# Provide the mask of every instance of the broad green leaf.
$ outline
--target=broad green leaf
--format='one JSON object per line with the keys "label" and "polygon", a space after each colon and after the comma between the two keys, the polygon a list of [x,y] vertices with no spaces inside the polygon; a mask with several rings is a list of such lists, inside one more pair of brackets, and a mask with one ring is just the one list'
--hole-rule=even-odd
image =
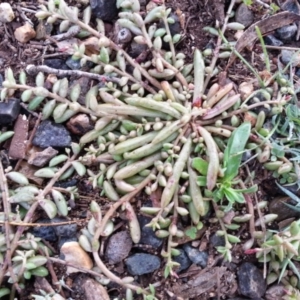
{"label": "broad green leaf", "polygon": [[235,129],[230,137],[226,148],[224,154],[224,166],[226,169],[223,181],[230,181],[237,176],[238,172],[241,162],[243,151],[248,140],[250,135],[251,129],[251,124],[248,122],[243,124]]}
{"label": "broad green leaf", "polygon": [[208,162],[205,160],[199,157],[192,159],[192,164],[191,166],[201,174],[203,175],[207,175],[208,166]]}

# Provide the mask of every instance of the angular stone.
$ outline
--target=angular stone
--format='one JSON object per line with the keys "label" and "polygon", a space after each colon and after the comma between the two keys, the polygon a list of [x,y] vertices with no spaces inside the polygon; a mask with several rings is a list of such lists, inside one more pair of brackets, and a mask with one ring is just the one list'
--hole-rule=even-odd
{"label": "angular stone", "polygon": [[92,11],[93,14],[98,18],[104,21],[110,22],[117,17],[118,13],[118,10],[116,6],[116,0],[90,0],[90,4]]}
{"label": "angular stone", "polygon": [[63,125],[54,123],[49,120],[44,120],[39,126],[32,141],[33,145],[38,146],[42,148],[52,147],[56,147],[60,148],[65,147],[69,147],[71,143],[71,138],[69,133]]}
{"label": "angular stone", "polygon": [[66,125],[69,131],[74,134],[82,136],[83,135],[92,129],[93,129],[93,126],[91,125],[89,117],[85,114],[78,114],[70,119],[67,123]]}
{"label": "angular stone", "polygon": [[[60,237],[71,237],[76,236],[77,230],[77,224],[75,223],[71,223],[69,224],[54,226],[54,230],[57,236]],[[51,223],[59,223],[66,222],[69,220],[66,218],[60,217],[56,217],[50,220]]]}
{"label": "angular stone", "polygon": [[236,23],[237,22],[242,24],[246,27],[247,27],[253,23],[254,17],[252,12],[249,8],[248,6],[243,3],[241,4],[240,4],[236,11],[235,16]]}
{"label": "angular stone", "polygon": [[44,64],[48,66],[49,67],[56,69],[67,70],[69,70],[68,66],[66,65],[65,60],[61,59],[54,58],[44,59]]}
{"label": "angular stone", "polygon": [[158,238],[155,234],[155,233],[151,227],[146,227],[146,224],[150,223],[151,220],[153,220],[149,217],[147,217],[142,215],[138,217],[138,218],[141,229],[141,237],[140,244],[143,244],[150,245],[155,249],[156,249],[162,245],[163,241],[163,239]]}
{"label": "angular stone", "polygon": [[282,51],[281,49],[281,61],[286,65],[290,63],[292,60],[292,66],[300,66],[300,55],[294,51],[287,50],[283,49]]}
{"label": "angular stone", "polygon": [[29,164],[39,167],[42,167],[46,165],[46,164],[59,152],[51,147],[49,147],[47,148],[42,151],[39,151],[40,149],[36,147],[33,147],[30,152],[31,152],[30,156],[27,161],[28,161]]}
{"label": "angular stone", "polygon": [[14,121],[17,117],[19,113],[20,109],[20,101],[19,99],[11,98],[12,99],[8,99],[7,102],[0,102],[0,125],[5,125],[9,124]]}
{"label": "angular stone", "polygon": [[132,275],[139,275],[148,274],[153,272],[159,268],[161,263],[159,258],[157,256],[149,254],[143,253],[138,253],[129,257],[125,262],[127,267],[128,272]]}
{"label": "angular stone", "polygon": [[[34,236],[44,239],[48,241],[53,242],[57,240],[57,237],[54,228],[54,226],[39,226],[41,227],[36,226],[34,227],[33,227],[32,231],[31,231]],[[35,222],[38,223],[50,223],[50,220],[48,219],[39,219]]]}
{"label": "angular stone", "polygon": [[42,184],[44,180],[43,178],[34,176],[34,173],[40,169],[36,167],[28,164],[27,161],[22,161],[20,165],[20,169],[17,171],[25,175],[28,179],[32,181],[38,185],[42,185]]}
{"label": "angular stone", "polygon": [[266,288],[266,283],[262,273],[256,266],[251,263],[247,262],[244,262],[240,267],[237,273],[238,278],[238,282],[240,293],[245,296],[253,299],[259,299],[265,294]]}
{"label": "angular stone", "polygon": [[129,233],[126,231],[121,231],[111,236],[108,242],[105,253],[106,259],[107,259],[109,264],[114,264],[120,262],[127,257],[132,247],[132,240]]}
{"label": "angular stone", "polygon": [[297,0],[289,0],[285,1],[281,6],[281,9],[284,10],[297,14],[300,14],[300,6]]}
{"label": "angular stone", "polygon": [[296,24],[292,24],[292,25],[283,26],[283,27],[277,29],[275,33],[275,36],[281,40],[284,41],[291,41],[295,35],[297,31],[297,27]]}
{"label": "angular stone", "polygon": [[207,252],[202,251],[202,252],[197,249],[193,247],[188,244],[185,244],[183,247],[184,250],[187,255],[191,261],[195,264],[204,268],[206,267],[208,259],[208,256]]}
{"label": "angular stone", "polygon": [[4,2],[0,4],[0,22],[4,23],[8,23],[12,21],[15,17],[15,15],[12,8],[10,4],[6,2]]}
{"label": "angular stone", "polygon": [[22,43],[26,43],[30,40],[34,38],[36,36],[36,32],[35,31],[29,23],[26,23],[26,24],[22,26],[17,28],[14,33],[15,38],[20,42]]}
{"label": "angular stone", "polygon": [[[63,244],[60,250],[61,255],[62,255],[64,260],[69,263],[75,266],[82,267],[90,270],[93,266],[93,263],[90,257],[80,246],[78,242],[72,241],[71,242],[67,242]],[[68,274],[72,273],[81,272],[76,268],[75,268],[68,266],[67,268],[67,272]]]}
{"label": "angular stone", "polygon": [[173,259],[174,261],[179,263],[181,265],[176,269],[176,273],[179,273],[189,268],[192,263],[191,261],[183,249],[177,249],[181,252],[180,253],[178,256],[174,256]]}
{"label": "angular stone", "polygon": [[71,292],[72,299],[98,300],[110,300],[110,298],[105,288],[98,282],[92,278],[84,274],[79,274],[75,279],[73,282],[72,289],[72,294]]}
{"label": "angular stone", "polygon": [[275,37],[274,35],[268,35],[264,37],[264,42],[265,40],[266,45],[277,46],[282,46],[283,44],[283,42]]}
{"label": "angular stone", "polygon": [[12,138],[9,149],[9,156],[13,159],[24,159],[26,155],[26,145],[28,137],[28,120],[26,116],[24,115],[19,115],[15,124],[14,129],[14,135]]}

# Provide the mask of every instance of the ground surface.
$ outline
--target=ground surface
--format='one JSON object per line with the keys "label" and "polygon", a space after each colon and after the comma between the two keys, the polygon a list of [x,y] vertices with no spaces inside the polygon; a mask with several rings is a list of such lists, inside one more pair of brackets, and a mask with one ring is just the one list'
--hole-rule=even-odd
{"label": "ground surface", "polygon": [[[177,299],[176,295],[180,294],[183,299],[229,299],[240,295],[238,289],[236,271],[239,265],[245,261],[253,262],[262,270],[264,264],[257,264],[256,259],[245,255],[239,245],[233,248],[232,263],[224,263],[221,257],[211,244],[211,238],[215,231],[219,229],[219,225],[206,221],[205,227],[198,239],[193,242],[193,246],[209,253],[208,266],[204,269],[194,265],[187,270],[179,274],[178,278],[164,280],[162,277],[163,269],[157,270],[150,276],[140,276],[137,281],[146,287],[150,282],[157,283],[158,296],[162,299]],[[18,17],[13,22],[0,27],[0,74],[4,74],[6,68],[11,67],[16,75],[28,64],[42,64],[45,58],[54,57],[65,57],[57,51],[55,43],[46,44],[43,40],[39,41],[33,40],[24,44],[18,43],[14,37],[14,30],[25,22],[29,18],[37,27],[38,21],[31,12],[37,9],[38,1],[9,1]],[[198,1],[192,0],[169,0],[166,5],[173,8],[181,20],[182,30],[185,39],[177,46],[192,62],[192,47],[204,49],[210,42],[213,46],[217,39],[201,30],[206,26],[214,26],[216,20],[223,21],[227,7],[229,1],[215,0]],[[98,192],[93,191],[87,181],[81,179],[78,183],[80,198],[77,204],[76,210],[71,212],[70,219],[78,223],[78,230],[86,225],[88,217],[88,205],[91,200],[96,200],[103,205],[105,209],[109,206],[108,202],[99,196]],[[86,299],[80,290],[80,280],[79,275],[73,275],[69,277],[65,274],[65,267],[55,263],[54,271],[58,279],[64,277],[67,285],[74,289],[74,281],[79,289],[72,292],[65,289],[65,295],[77,299]],[[259,170],[254,183],[258,183],[260,187],[260,198],[269,200],[268,196],[276,195],[272,181],[267,174]],[[229,76],[237,85],[248,79],[248,73],[243,66],[236,62],[229,70]],[[255,54],[245,53],[245,57],[250,60],[257,69],[262,69],[263,63],[259,56],[261,50],[258,45],[254,50]],[[28,299],[31,292],[38,292],[32,280],[26,283],[26,290],[20,299]],[[253,8],[256,22],[265,17],[265,10],[256,4]],[[119,286],[111,284],[108,289],[111,295],[116,297],[125,292]],[[245,241],[249,235],[248,227],[244,225],[235,233]],[[124,264],[120,263],[117,267],[110,268],[121,277],[125,276]],[[149,249],[150,253],[160,255],[159,249]],[[125,225],[120,215],[119,228]],[[58,249],[56,242],[52,246],[56,253]],[[276,60],[277,51],[270,55]],[[28,12],[22,12],[21,7],[28,9]],[[220,63],[220,69],[224,68],[226,64]],[[253,164],[251,172],[255,170],[257,165]],[[145,197],[141,194],[139,201],[143,201]],[[239,207],[241,212],[245,211],[245,207]],[[39,219],[42,215],[36,215],[35,220]],[[293,42],[293,46],[298,44]],[[168,290],[169,294],[164,291]]]}

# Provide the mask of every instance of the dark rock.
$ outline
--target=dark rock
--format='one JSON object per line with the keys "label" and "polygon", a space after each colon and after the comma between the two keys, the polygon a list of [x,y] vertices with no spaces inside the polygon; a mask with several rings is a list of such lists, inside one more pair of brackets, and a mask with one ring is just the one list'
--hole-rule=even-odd
{"label": "dark rock", "polygon": [[287,11],[297,14],[300,14],[300,6],[298,2],[296,1],[298,0],[289,0],[285,1],[281,6],[281,9]]}
{"label": "dark rock", "polygon": [[146,224],[150,223],[151,220],[153,220],[149,217],[145,217],[147,216],[140,215],[138,218],[141,229],[141,237],[140,244],[143,244],[150,245],[154,248],[156,249],[162,245],[163,241],[163,239],[158,238],[155,234],[151,227],[146,227]]}
{"label": "dark rock", "polygon": [[[60,237],[71,237],[76,236],[77,230],[77,224],[75,223],[71,223],[69,224],[54,226],[53,227],[57,236]],[[51,223],[56,223],[67,222],[68,220],[68,219],[60,217],[56,217],[56,218],[51,219]]]}
{"label": "dark rock", "polygon": [[61,237],[58,242],[58,249],[62,249],[61,248],[63,245],[64,244],[68,242],[78,241],[76,236],[70,236],[72,237],[63,236],[65,237]]}
{"label": "dark rock", "polygon": [[188,256],[186,254],[184,250],[182,249],[177,249],[180,251],[180,255],[176,256],[173,257],[173,261],[174,261],[180,264],[180,268],[179,266],[177,270],[176,268],[176,273],[180,273],[180,272],[185,270],[190,267],[190,266],[192,263]]}
{"label": "dark rock", "polygon": [[179,18],[176,13],[171,13],[169,16],[169,17],[174,19],[175,22],[173,24],[169,24],[169,27],[171,35],[174,36],[176,34],[180,34],[181,30],[181,27]]}
{"label": "dark rock", "polygon": [[236,11],[235,16],[236,23],[237,22],[242,24],[246,27],[247,27],[253,23],[254,17],[252,12],[249,8],[248,6],[243,3],[241,4],[240,4]]}
{"label": "dark rock", "polygon": [[193,247],[188,244],[185,244],[183,247],[184,250],[187,255],[191,261],[195,264],[204,268],[206,267],[208,258],[208,253],[203,251],[204,252],[202,252],[197,249]]}
{"label": "dark rock", "polygon": [[81,69],[80,58],[79,60],[75,60],[71,58],[73,57],[69,57],[66,61],[67,62],[65,62],[68,67],[73,70],[79,70]]}
{"label": "dark rock", "polygon": [[44,120],[39,126],[36,132],[32,142],[35,146],[38,146],[42,148],[53,147],[53,148],[58,147],[69,147],[71,143],[71,138],[69,133],[64,126],[60,124],[56,124],[48,120]]}
{"label": "dark rock", "polygon": [[63,181],[59,181],[54,184],[54,186],[64,188],[72,187],[77,185],[78,181],[77,179],[70,179],[72,180],[61,182]]}
{"label": "dark rock", "polygon": [[256,266],[251,263],[247,262],[244,262],[240,267],[237,273],[238,279],[239,289],[241,294],[252,299],[258,299],[265,294],[266,288],[266,283],[262,273]]}
{"label": "dark rock", "polygon": [[210,245],[212,245],[214,247],[225,246],[225,241],[224,236],[218,236],[217,234],[213,234],[210,238]]}
{"label": "dark rock", "polygon": [[49,67],[56,69],[67,70],[69,70],[68,66],[66,64],[65,60],[61,59],[53,58],[49,59],[51,58],[44,60],[44,64],[48,66]]}
{"label": "dark rock", "polygon": [[148,274],[158,269],[159,268],[161,263],[160,260],[157,256],[149,254],[142,253],[138,253],[129,257],[125,262],[129,273],[132,275],[139,275]]}
{"label": "dark rock", "polygon": [[117,17],[118,14],[118,10],[116,6],[116,0],[90,0],[90,4],[92,11],[93,14],[98,18],[104,21],[110,22]]}
{"label": "dark rock", "polygon": [[292,24],[292,25],[283,26],[283,27],[277,29],[275,33],[275,36],[281,40],[285,42],[286,41],[291,41],[292,39],[295,35],[297,31],[297,27],[296,24]]}
{"label": "dark rock", "polygon": [[140,55],[147,50],[147,46],[143,44],[139,44],[134,41],[133,41],[130,46],[129,54],[132,58],[136,58]]}
{"label": "dark rock", "polygon": [[292,199],[288,197],[276,197],[270,202],[269,209],[270,213],[275,214],[279,215],[278,216],[276,220],[278,222],[289,218],[296,217],[300,217],[300,212],[298,212],[290,208],[283,203],[286,203],[291,205],[295,205],[298,203]]}
{"label": "dark rock", "polygon": [[109,263],[110,264],[114,264],[120,262],[127,257],[132,247],[132,240],[129,233],[126,231],[121,231],[111,236],[109,240],[106,248],[105,255]]}
{"label": "dark rock", "polygon": [[281,49],[281,61],[286,65],[290,63],[293,59],[292,65],[295,66],[299,65],[300,61],[300,56],[293,51],[283,49],[282,51]]}
{"label": "dark rock", "polygon": [[3,83],[4,79],[1,73],[0,75],[0,88],[4,87],[3,86]]}
{"label": "dark rock", "polygon": [[[32,234],[36,237],[42,238],[50,242],[53,242],[57,240],[57,237],[53,226],[42,226],[40,227],[34,227],[32,230]],[[37,223],[50,223],[50,220],[48,219],[41,219],[36,222]]]}
{"label": "dark rock", "polygon": [[268,36],[264,37],[264,41],[266,45],[275,46],[282,46],[283,44],[283,42],[275,37],[274,35],[266,35]]}
{"label": "dark rock", "polygon": [[0,125],[6,125],[14,121],[17,117],[19,113],[20,109],[20,100],[18,99],[12,98],[5,102],[0,102]]}

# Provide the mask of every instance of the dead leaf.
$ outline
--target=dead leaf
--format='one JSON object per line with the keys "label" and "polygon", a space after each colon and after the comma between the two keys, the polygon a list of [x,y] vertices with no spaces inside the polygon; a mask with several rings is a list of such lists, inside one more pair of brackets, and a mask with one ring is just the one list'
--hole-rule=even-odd
{"label": "dead leaf", "polygon": [[[258,39],[255,28],[257,26],[260,30],[262,35],[268,34],[280,27],[288,25],[296,21],[300,21],[300,15],[295,14],[290,12],[282,12],[260,21],[250,26],[244,33],[237,42],[235,46],[235,50],[240,54],[244,48],[248,46],[253,46],[254,42]],[[232,53],[229,59],[227,64],[226,69],[227,70],[236,58],[236,54]]]}

